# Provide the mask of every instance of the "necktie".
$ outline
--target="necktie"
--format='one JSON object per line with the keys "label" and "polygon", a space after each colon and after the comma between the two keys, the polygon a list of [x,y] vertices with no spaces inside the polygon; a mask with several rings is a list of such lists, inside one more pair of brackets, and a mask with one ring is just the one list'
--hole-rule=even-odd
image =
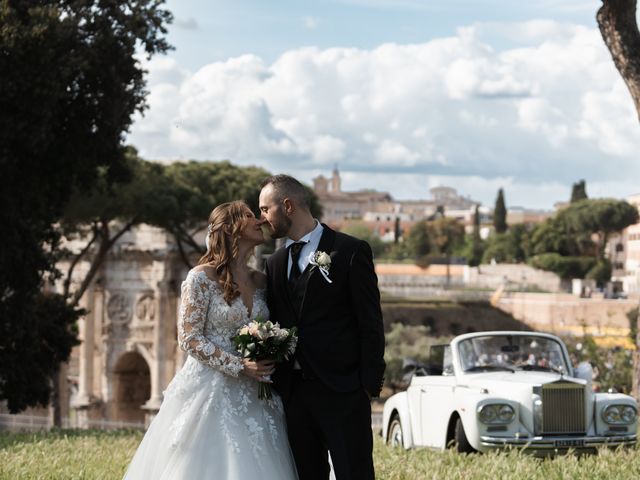
{"label": "necktie", "polygon": [[299,259],[301,250],[305,244],[304,242],[296,242],[290,245],[290,254],[291,252],[292,265],[289,277],[289,282],[294,285],[298,280],[301,275],[299,264]]}

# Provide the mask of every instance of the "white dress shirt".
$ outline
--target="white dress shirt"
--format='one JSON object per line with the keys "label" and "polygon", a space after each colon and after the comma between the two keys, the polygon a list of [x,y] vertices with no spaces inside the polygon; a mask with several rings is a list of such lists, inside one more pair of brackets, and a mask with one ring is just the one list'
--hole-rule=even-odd
{"label": "white dress shirt", "polygon": [[[318,220],[315,220],[316,225],[314,229],[305,235],[297,241],[306,244],[301,248],[298,264],[301,274],[309,264],[309,255],[317,250],[323,231],[323,227]],[[289,250],[288,263],[288,278],[290,274],[292,265],[291,253]],[[285,247],[288,248],[291,244],[296,242],[288,237],[285,242]]]}

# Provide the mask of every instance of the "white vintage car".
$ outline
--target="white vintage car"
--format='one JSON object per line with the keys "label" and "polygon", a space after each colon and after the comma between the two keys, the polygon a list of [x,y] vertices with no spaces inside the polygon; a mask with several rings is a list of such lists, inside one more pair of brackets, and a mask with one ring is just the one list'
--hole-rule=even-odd
{"label": "white vintage car", "polygon": [[416,370],[407,390],[391,396],[384,404],[382,436],[392,446],[445,448],[453,445],[461,452],[485,451],[508,447],[523,448],[537,455],[553,454],[571,449],[578,451],[591,451],[600,446],[636,445],[637,403],[632,397],[617,393],[594,393],[591,386],[591,371],[574,373],[565,344],[556,336],[541,333],[509,331],[505,332],[481,332],[458,336],[450,344],[431,347],[429,364]]}

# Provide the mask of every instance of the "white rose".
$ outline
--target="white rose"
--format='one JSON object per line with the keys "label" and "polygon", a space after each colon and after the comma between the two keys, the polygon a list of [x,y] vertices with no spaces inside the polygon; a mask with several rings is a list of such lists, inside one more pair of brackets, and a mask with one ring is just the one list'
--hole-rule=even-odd
{"label": "white rose", "polygon": [[330,265],[331,261],[330,257],[327,253],[323,252],[319,252],[317,256],[316,262],[321,266],[326,266]]}

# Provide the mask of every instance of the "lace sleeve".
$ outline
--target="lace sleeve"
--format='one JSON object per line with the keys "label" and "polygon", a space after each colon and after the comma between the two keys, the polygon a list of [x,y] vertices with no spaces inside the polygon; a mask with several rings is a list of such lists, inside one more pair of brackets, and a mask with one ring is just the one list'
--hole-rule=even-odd
{"label": "lace sleeve", "polygon": [[191,271],[182,285],[182,292],[178,323],[178,343],[181,349],[202,363],[232,376],[237,377],[243,366],[241,358],[225,351],[209,339],[204,336],[204,328],[210,299],[212,291],[204,272],[193,273]]}

